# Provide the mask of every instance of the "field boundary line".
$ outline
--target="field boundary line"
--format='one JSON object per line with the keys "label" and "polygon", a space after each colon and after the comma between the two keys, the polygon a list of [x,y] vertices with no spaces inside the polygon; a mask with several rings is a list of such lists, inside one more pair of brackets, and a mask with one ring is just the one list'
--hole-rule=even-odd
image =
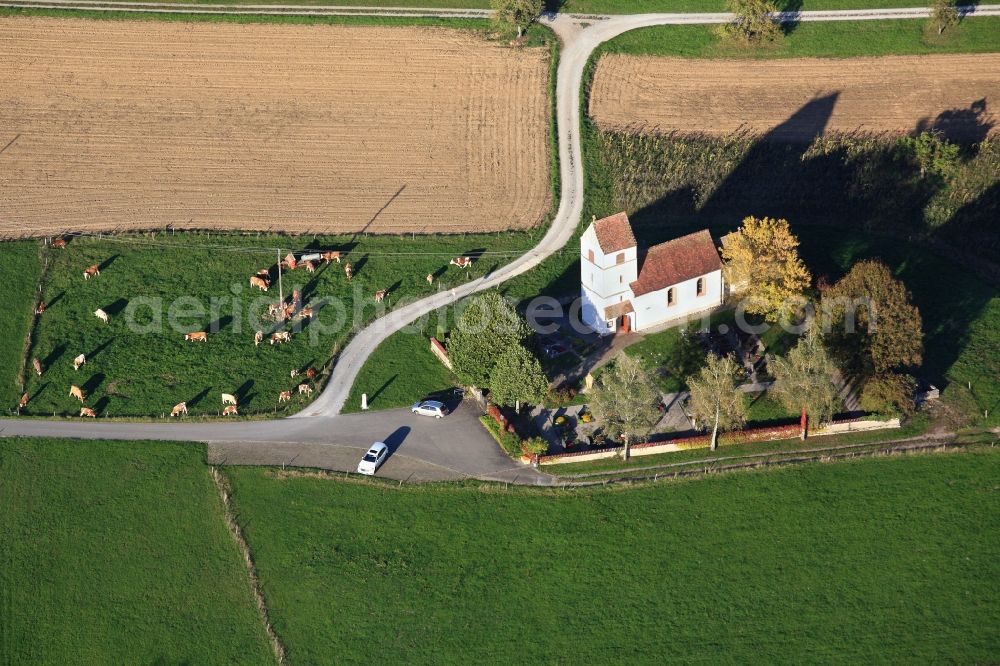
{"label": "field boundary line", "polygon": [[44,290],[48,276],[49,269],[51,265],[50,247],[47,243],[40,247],[38,252],[41,263],[40,275],[32,305],[31,321],[28,328],[28,332],[23,345],[21,369],[18,375],[19,390],[23,393],[27,383],[28,361],[34,347],[37,328],[40,317],[38,310],[40,304],[44,299]]}
{"label": "field boundary line", "polygon": [[286,649],[276,633],[270,620],[269,611],[266,605],[256,567],[249,544],[237,520],[233,509],[231,488],[228,478],[213,464],[209,469],[212,480],[216,487],[222,502],[225,520],[230,533],[236,543],[243,558],[249,579],[252,594],[259,614],[277,662],[281,666],[287,664]]}

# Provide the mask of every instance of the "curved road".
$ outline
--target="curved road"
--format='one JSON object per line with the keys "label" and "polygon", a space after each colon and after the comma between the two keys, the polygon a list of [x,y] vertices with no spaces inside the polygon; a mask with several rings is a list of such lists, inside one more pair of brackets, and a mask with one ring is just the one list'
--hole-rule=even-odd
{"label": "curved road", "polygon": [[[359,332],[342,352],[323,393],[308,408],[290,418],[273,421],[159,423],[52,421],[29,419],[0,419],[0,436],[18,435],[139,440],[152,439],[208,442],[210,459],[231,464],[284,464],[340,470],[353,470],[362,450],[373,440],[387,440],[394,452],[379,474],[399,479],[424,480],[478,478],[544,485],[550,477],[508,459],[477,422],[471,406],[463,406],[442,422],[414,417],[406,410],[340,415],[353,383],[365,361],[383,340],[418,318],[469,295],[500,284],[531,269],[568,243],[576,228],[582,211],[583,178],[580,136],[580,96],[584,69],[596,46],[629,30],[657,25],[722,23],[730,19],[730,13],[688,13],[603,16],[546,15],[541,20],[558,34],[563,43],[557,77],[557,127],[561,180],[560,207],[547,233],[535,248],[511,263],[479,279],[394,310]],[[392,10],[365,8],[240,7],[63,0],[0,0],[0,6],[25,7],[66,7],[107,10],[237,13],[291,13],[445,17],[482,15],[474,10]],[[783,20],[818,21],[899,19],[927,17],[928,8],[811,11],[782,15]],[[1000,16],[1000,4],[959,8],[966,14]]]}

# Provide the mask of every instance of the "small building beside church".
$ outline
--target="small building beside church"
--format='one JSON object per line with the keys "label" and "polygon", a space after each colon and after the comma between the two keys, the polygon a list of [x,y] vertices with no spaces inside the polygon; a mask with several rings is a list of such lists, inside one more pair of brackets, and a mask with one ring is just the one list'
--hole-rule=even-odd
{"label": "small building beside church", "polygon": [[709,310],[722,304],[724,296],[722,264],[717,248],[708,230],[702,230],[643,250],[639,248],[626,213],[622,212],[599,220],[594,220],[581,237],[581,293],[583,302],[581,317],[586,325],[602,335],[618,332],[641,331],[689,315]]}

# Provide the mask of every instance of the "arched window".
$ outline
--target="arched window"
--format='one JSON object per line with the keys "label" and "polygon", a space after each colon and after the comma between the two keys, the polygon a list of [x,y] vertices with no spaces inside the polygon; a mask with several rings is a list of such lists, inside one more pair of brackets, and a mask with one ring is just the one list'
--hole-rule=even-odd
{"label": "arched window", "polygon": [[697,296],[704,296],[704,278],[698,278],[696,285],[696,290]]}
{"label": "arched window", "polygon": [[667,306],[669,307],[675,305],[674,289],[670,287],[667,291]]}

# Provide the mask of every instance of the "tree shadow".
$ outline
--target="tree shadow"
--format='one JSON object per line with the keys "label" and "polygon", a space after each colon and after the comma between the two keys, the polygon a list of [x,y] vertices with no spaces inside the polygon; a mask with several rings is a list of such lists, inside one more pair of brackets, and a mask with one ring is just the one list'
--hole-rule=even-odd
{"label": "tree shadow", "polygon": [[793,33],[798,27],[801,21],[801,11],[803,4],[803,0],[784,0],[784,2],[778,2],[781,23],[780,27],[783,34],[786,37]]}
{"label": "tree shadow", "polygon": [[129,302],[126,298],[118,298],[112,303],[101,308],[108,314],[112,316],[116,316],[122,312],[127,306]]}
{"label": "tree shadow", "polygon": [[917,122],[914,133],[918,134],[925,131],[939,132],[949,140],[961,143],[965,149],[984,140],[996,124],[992,114],[988,112],[986,98],[982,98],[971,103],[968,108],[959,108],[946,110],[937,115],[934,119],[924,118]]}

